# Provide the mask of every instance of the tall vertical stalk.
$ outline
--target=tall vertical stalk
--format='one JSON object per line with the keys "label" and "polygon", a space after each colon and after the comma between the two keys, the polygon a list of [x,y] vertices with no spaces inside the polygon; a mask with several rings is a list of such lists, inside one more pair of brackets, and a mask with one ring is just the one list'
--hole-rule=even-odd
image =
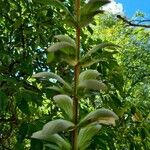
{"label": "tall vertical stalk", "polygon": [[[74,82],[73,97],[73,120],[74,124],[77,124],[78,123],[79,113],[79,100],[77,96],[77,89],[79,76],[80,68],[79,64],[80,54],[80,29],[79,25],[76,28],[76,48],[77,46],[76,53],[76,61],[77,63],[74,68]],[[72,133],[72,150],[77,150],[77,140],[78,130],[79,129],[75,128]],[[76,0],[75,5],[76,20],[79,24],[80,19],[80,0]]]}

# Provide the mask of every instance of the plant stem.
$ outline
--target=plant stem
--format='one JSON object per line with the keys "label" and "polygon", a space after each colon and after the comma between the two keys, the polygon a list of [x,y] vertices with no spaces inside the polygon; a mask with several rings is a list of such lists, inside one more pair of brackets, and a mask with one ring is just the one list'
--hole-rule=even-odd
{"label": "plant stem", "polygon": [[[78,108],[79,104],[79,100],[77,96],[77,91],[78,79],[79,69],[79,65],[76,65],[74,69],[74,89],[73,104],[73,121],[76,126],[78,122],[79,112],[78,110],[79,106]],[[72,141],[73,139],[72,144],[72,148],[73,150],[77,150],[77,140],[78,130],[79,129],[75,128],[72,133]]]}
{"label": "plant stem", "polygon": [[[79,116],[79,100],[77,94],[77,89],[79,76],[80,68],[79,64],[80,54],[80,29],[79,25],[76,29],[76,48],[77,46],[76,53],[76,59],[77,63],[74,68],[74,83],[73,98],[73,121],[75,125],[77,125]],[[72,150],[77,150],[77,140],[78,130],[79,129],[75,128],[72,133]],[[80,0],[76,0],[75,6],[76,18],[77,22],[79,22],[80,18]]]}

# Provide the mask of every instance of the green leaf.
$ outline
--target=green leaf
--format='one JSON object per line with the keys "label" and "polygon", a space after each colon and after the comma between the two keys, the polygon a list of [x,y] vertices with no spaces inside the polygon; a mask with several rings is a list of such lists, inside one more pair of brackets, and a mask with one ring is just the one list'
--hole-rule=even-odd
{"label": "green leaf", "polygon": [[[70,44],[72,43],[66,42],[57,42],[55,43],[48,48],[47,51],[50,52],[55,52],[59,50],[61,50],[61,52],[65,53],[75,54],[73,53],[75,53],[75,49],[74,45]],[[70,50],[67,49],[67,51],[66,49],[66,48],[70,48],[68,49]],[[66,51],[67,52],[65,52],[65,49]]]}
{"label": "green leaf", "polygon": [[66,15],[66,16],[63,20],[64,23],[70,27],[76,28],[77,26],[78,28],[78,24],[77,21],[75,21],[74,17],[69,15]]}
{"label": "green leaf", "polygon": [[51,79],[49,78],[55,79],[64,85],[66,88],[71,90],[71,86],[58,75],[54,73],[50,72],[39,72],[39,73],[32,75],[32,77],[37,78],[44,78]]}
{"label": "green leaf", "polygon": [[64,2],[62,2],[58,0],[35,0],[36,4],[38,2],[39,3],[48,5],[48,4],[57,8],[61,9],[65,12],[67,13],[65,14],[70,14],[69,10],[68,9],[63,3]]}
{"label": "green leaf", "polygon": [[97,79],[98,76],[99,78],[100,73],[96,70],[89,69],[87,70],[86,70],[81,73],[80,73],[79,77],[79,81],[87,80],[92,79]]}
{"label": "green leaf", "polygon": [[69,96],[60,94],[61,95],[57,95],[53,97],[53,98],[56,103],[67,115],[71,120],[73,116],[72,111],[73,113],[73,101]]}
{"label": "green leaf", "polygon": [[52,87],[47,87],[47,89],[50,89],[56,91],[60,93],[64,93],[65,92],[62,88],[55,86],[50,86]]}
{"label": "green leaf", "polygon": [[43,126],[42,133],[45,134],[50,134],[50,135],[60,132],[65,131],[69,129],[72,129],[74,126],[75,125],[71,122],[66,120],[60,119],[56,119],[58,120],[54,120],[47,123]]}
{"label": "green leaf", "polygon": [[101,108],[103,109],[98,109],[91,112],[80,121],[79,126],[82,126],[87,125],[91,123],[95,122],[108,125],[110,124],[111,125],[115,125],[115,120],[119,119],[118,118],[118,116],[112,111],[107,109]]}
{"label": "green leaf", "polygon": [[74,128],[74,124],[72,122],[60,119],[56,119],[58,120],[51,121],[44,125],[43,129],[39,131],[32,134],[31,138],[33,138],[47,141],[57,144],[61,149],[70,150],[70,146],[71,147],[69,143],[62,138],[62,137],[57,134],[56,133],[68,130],[69,129]]}
{"label": "green leaf", "polygon": [[81,19],[79,25],[80,23],[80,27],[86,26],[88,24],[93,20],[93,17],[99,13],[103,13],[103,11],[99,9],[101,7],[106,4],[110,2],[109,0],[91,0],[89,1],[88,2],[88,3],[84,5],[81,9],[81,17],[80,17]]}
{"label": "green leaf", "polygon": [[83,150],[87,149],[91,142],[93,136],[94,136],[98,133],[101,128],[101,125],[100,125],[96,123],[89,125],[81,129],[80,129],[78,137],[78,149]]}
{"label": "green leaf", "polygon": [[44,150],[48,150],[46,149],[48,148],[52,150],[59,150],[61,149],[57,146],[53,144],[44,144],[43,147],[44,145]]}
{"label": "green leaf", "polygon": [[87,54],[88,55],[89,55],[98,51],[99,49],[108,48],[110,49],[116,47],[120,47],[112,43],[102,43],[100,44],[99,44],[93,47]]}
{"label": "green leaf", "polygon": [[89,51],[87,53],[81,60],[81,62],[82,62],[89,57],[91,57],[91,53],[92,54],[98,51],[99,50],[103,49],[104,48],[110,48],[111,49],[113,47],[120,47],[116,45],[111,43],[102,43],[100,44],[99,44],[95,46]]}
{"label": "green leaf", "polygon": [[91,22],[93,21],[95,15],[100,14],[104,13],[103,12],[102,10],[99,10],[86,14],[81,15],[81,19],[79,23],[79,26],[82,27],[86,26],[87,25]]}
{"label": "green leaf", "polygon": [[47,134],[47,136],[42,133],[42,130],[39,131],[35,132],[34,132],[31,137],[32,138],[43,140],[45,140],[49,141],[49,138],[51,138],[51,135],[48,136]]}
{"label": "green leaf", "polygon": [[109,1],[111,0],[89,0],[88,3],[85,4],[81,10],[82,13],[86,14],[90,12],[98,10],[99,8],[111,2]]}
{"label": "green leaf", "polygon": [[5,111],[8,103],[8,99],[4,92],[0,91],[0,111]]}
{"label": "green leaf", "polygon": [[[59,50],[59,56],[61,60],[67,62],[69,65],[74,66],[78,63],[77,62],[75,59],[76,51],[76,46],[75,42],[71,37],[64,35],[57,35],[54,37],[60,41],[61,42],[57,42],[50,46],[47,50],[48,52],[53,53]],[[51,62],[51,59],[50,60]]]}
{"label": "green leaf", "polygon": [[116,63],[114,56],[113,58],[113,53],[110,52],[106,53],[105,52],[99,53],[98,52],[93,54],[91,55],[93,56],[90,56],[84,59],[83,58],[81,63],[80,61],[80,64],[83,68],[91,66],[91,65],[99,63],[100,64],[107,64],[105,65],[108,69],[112,70],[112,67],[114,67],[114,65],[118,65],[117,62]]}
{"label": "green leaf", "polygon": [[78,63],[76,59],[75,61],[75,57],[72,57],[69,55],[70,56],[66,55],[64,56],[60,59],[63,59],[61,60],[67,63],[72,66],[74,66]]}
{"label": "green leaf", "polygon": [[100,58],[98,59],[93,59],[89,58],[91,59],[85,61],[85,59],[83,62],[83,59],[81,63],[80,63],[83,68],[89,67],[90,66],[96,63],[98,63],[102,60]]}
{"label": "green leaf", "polygon": [[32,134],[31,138],[40,139],[38,140],[43,140],[54,143],[60,147],[60,148],[64,148],[66,150],[70,150],[70,146],[71,147],[69,143],[60,136],[61,135],[55,134],[51,135],[47,133],[48,134],[44,134],[41,129],[40,131],[38,131]]}
{"label": "green leaf", "polygon": [[34,1],[42,4],[49,5],[55,7],[59,9],[61,9],[61,13],[58,13],[58,16],[59,14],[62,20],[63,21],[68,25],[72,27],[76,27],[77,25],[77,24],[72,14],[64,4],[64,3],[58,0],[36,0]]}
{"label": "green leaf", "polygon": [[79,88],[84,88],[88,90],[97,90],[98,91],[102,90],[103,91],[107,91],[107,86],[103,83],[100,81],[92,79],[88,80],[86,80],[80,81],[78,88],[81,89]]}
{"label": "green leaf", "polygon": [[[88,67],[96,63],[99,63],[101,61],[107,61],[109,60],[114,56],[112,55],[118,53],[118,51],[105,51],[101,49],[105,48],[113,50],[111,49],[115,48],[119,48],[120,47],[116,45],[111,43],[103,43],[99,44],[95,46],[90,50],[81,58],[80,63],[82,67]],[[98,52],[100,49],[100,53]]]}
{"label": "green leaf", "polygon": [[63,42],[65,42],[69,43],[75,48],[76,48],[76,44],[74,40],[70,37],[66,35],[58,35],[54,36],[55,38]]}

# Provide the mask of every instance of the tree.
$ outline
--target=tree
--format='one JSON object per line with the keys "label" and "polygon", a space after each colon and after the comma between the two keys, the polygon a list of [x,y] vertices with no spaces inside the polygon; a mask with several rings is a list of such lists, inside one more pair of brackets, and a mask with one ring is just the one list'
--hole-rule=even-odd
{"label": "tree", "polygon": [[[15,0],[11,1],[7,1],[0,0],[0,7],[1,11],[0,20],[0,50],[1,54],[0,59],[0,121],[0,141],[1,145],[0,149],[13,149],[16,143],[16,149],[22,149],[19,147],[24,147],[25,142],[23,142],[25,137],[29,139],[33,132],[37,130],[34,124],[37,124],[37,128],[39,128],[38,126],[43,121],[36,120],[34,119],[40,117],[44,113],[41,110],[40,113],[38,108],[43,105],[43,91],[39,90],[36,85],[38,84],[33,81],[34,80],[28,79],[32,76],[33,72],[45,70],[50,69],[46,61],[46,54],[45,49],[52,40],[53,34],[62,33],[66,32],[59,22],[59,19],[52,19],[55,17],[57,18],[57,14],[54,15],[52,10],[50,6],[47,6],[47,9],[39,3],[34,1],[26,1],[22,0],[18,1]],[[29,142],[27,139],[27,143]]]}
{"label": "tree", "polygon": [[[109,136],[110,137],[114,137],[117,144],[115,148],[122,149],[122,148],[145,149],[149,149],[149,143],[150,145],[149,136],[149,91],[149,69],[149,54],[150,56],[149,47],[149,30],[145,30],[144,28],[140,28],[128,27],[121,21],[118,22],[118,19],[114,16],[107,15],[102,18],[97,18],[97,24],[93,30],[93,38],[91,35],[91,39],[95,39],[100,38],[107,41],[112,41],[116,44],[121,46],[118,53],[115,54],[115,59],[116,57],[121,67],[117,68],[117,72],[113,73],[115,70],[107,74],[107,77],[114,75],[118,80],[115,85],[116,89],[119,90],[119,96],[117,90],[117,96],[113,95],[107,99],[107,102],[103,101],[107,106],[111,106],[116,113],[117,111],[120,118],[120,123],[115,132],[111,133],[111,135],[107,135],[104,133],[105,138]],[[118,76],[123,75],[123,80]],[[114,133],[118,133],[118,139],[116,134]]]}

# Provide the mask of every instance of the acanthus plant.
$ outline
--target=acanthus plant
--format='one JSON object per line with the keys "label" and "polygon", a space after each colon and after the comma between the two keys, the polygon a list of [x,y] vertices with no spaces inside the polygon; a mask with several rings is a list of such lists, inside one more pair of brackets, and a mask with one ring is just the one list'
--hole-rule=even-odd
{"label": "acanthus plant", "polygon": [[[96,70],[88,69],[91,65],[96,63],[100,63],[100,58],[96,57],[98,51],[107,48],[116,48],[117,46],[111,43],[101,43],[95,46],[86,53],[81,55],[81,33],[82,29],[90,23],[95,15],[103,12],[100,8],[111,1],[107,0],[90,0],[81,7],[80,0],[76,0],[74,6],[75,4],[74,14],[71,13],[63,3],[58,0],[49,0],[48,2],[53,6],[61,10],[65,16],[63,19],[67,25],[75,29],[76,33],[75,40],[67,35],[56,35],[55,37],[58,41],[49,47],[48,50],[49,54],[53,57],[57,57],[61,58],[61,61],[65,61],[68,65],[72,67],[74,76],[71,84],[66,81],[61,77],[57,74],[50,72],[42,72],[32,75],[36,78],[48,79],[46,80],[52,79],[56,81],[56,85],[49,87],[49,89],[54,90],[60,93],[60,94],[54,96],[53,99],[57,106],[61,109],[63,114],[63,118],[50,121],[43,126],[42,130],[33,133],[32,138],[39,139],[48,143],[43,146],[43,149],[47,148],[51,149],[62,150],[83,150],[87,149],[90,144],[91,139],[98,133],[101,128],[101,124],[114,125],[118,117],[113,111],[103,108],[95,110],[91,112],[82,118],[80,116],[80,101],[88,92],[88,94],[93,91],[100,91],[105,92],[108,90],[107,85],[100,80],[100,73]],[[61,135],[66,132],[71,132],[71,143],[65,139]]]}

